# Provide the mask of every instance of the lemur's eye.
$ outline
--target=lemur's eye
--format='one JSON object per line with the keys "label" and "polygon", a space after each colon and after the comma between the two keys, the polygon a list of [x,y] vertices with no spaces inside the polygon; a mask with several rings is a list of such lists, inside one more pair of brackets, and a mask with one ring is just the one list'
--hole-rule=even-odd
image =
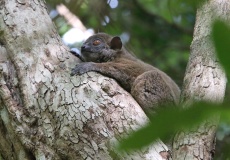
{"label": "lemur's eye", "polygon": [[95,46],[100,44],[102,42],[100,40],[96,40],[94,41],[93,42],[94,47]]}

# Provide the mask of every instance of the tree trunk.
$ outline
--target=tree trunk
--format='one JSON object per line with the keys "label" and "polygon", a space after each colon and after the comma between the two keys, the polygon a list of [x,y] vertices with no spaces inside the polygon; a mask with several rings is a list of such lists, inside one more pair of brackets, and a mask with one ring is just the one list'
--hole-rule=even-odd
{"label": "tree trunk", "polygon": [[[220,65],[216,57],[215,49],[212,44],[211,35],[212,24],[215,19],[221,19],[229,23],[230,19],[230,4],[229,0],[209,0],[199,7],[197,12],[196,21],[193,39],[191,46],[191,53],[187,67],[185,75],[181,98],[181,100],[185,107],[190,105],[193,101],[205,101],[212,102],[217,104],[222,102],[224,98],[226,83],[226,79],[225,74]],[[217,125],[216,120],[207,120],[206,122],[190,131],[180,132],[175,138],[173,146],[173,159],[177,160],[184,159],[188,160],[193,159],[195,160],[200,159],[209,160],[213,158],[213,156],[215,145],[215,133]]]}
{"label": "tree trunk", "polygon": [[90,73],[79,76],[70,77],[70,69],[73,68],[78,60],[68,52],[68,50],[61,41],[51,20],[48,15],[43,1],[33,0],[20,0],[14,1],[8,0],[0,1],[0,159],[69,159],[81,160],[82,159],[103,159],[107,160],[112,159],[165,159],[164,154],[167,148],[161,141],[156,142],[155,144],[141,151],[130,154],[120,154],[114,149],[114,145],[119,141],[121,137],[145,124],[148,120],[145,114],[131,96],[118,85],[114,80],[107,78],[95,73]]}

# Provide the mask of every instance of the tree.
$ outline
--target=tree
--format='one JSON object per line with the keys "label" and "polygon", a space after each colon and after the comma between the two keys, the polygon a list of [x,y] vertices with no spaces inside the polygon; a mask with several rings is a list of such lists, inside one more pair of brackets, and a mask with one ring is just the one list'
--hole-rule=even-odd
{"label": "tree", "polygon": [[[185,107],[188,107],[192,102],[197,101],[206,101],[218,104],[222,103],[224,98],[226,83],[226,78],[225,74],[220,65],[217,58],[215,49],[213,45],[211,31],[213,22],[217,19],[220,19],[229,23],[230,17],[230,4],[228,0],[210,0],[200,6],[197,12],[196,21],[193,40],[191,46],[191,53],[187,67],[185,75],[181,98],[181,100]],[[189,160],[192,159],[212,159],[215,151],[215,134],[217,126],[216,120],[208,120],[201,125],[194,129],[189,131],[184,132],[180,132],[175,138],[173,148],[173,158],[178,160],[183,159]]]}
{"label": "tree", "polygon": [[[113,148],[123,135],[127,136],[130,130],[135,130],[148,121],[146,116],[130,95],[117,85],[115,81],[95,73],[89,73],[82,76],[69,77],[70,70],[78,60],[69,53],[67,48],[63,44],[47,14],[45,4],[41,1],[12,1],[6,0],[0,2],[0,107],[0,159],[7,159],[100,159],[158,159],[165,158],[166,146],[160,141],[156,144],[140,152],[120,154]],[[210,0],[198,10],[191,55],[187,69],[182,96],[182,100],[186,105],[195,99],[219,102],[223,100],[226,79],[215,57],[215,53],[210,40],[211,17],[229,20],[229,1]],[[174,159],[192,159],[196,158],[211,159],[215,126],[209,125],[209,121],[204,125],[212,132],[207,132],[202,125],[195,134],[191,132],[181,133],[176,137],[174,145]],[[222,91],[218,95],[216,91]],[[213,8],[215,12],[211,15]],[[193,83],[195,81],[200,83]]]}
{"label": "tree", "polygon": [[147,117],[131,96],[121,88],[114,80],[107,78],[95,73],[89,73],[82,76],[70,77],[70,69],[73,68],[78,60],[69,53],[67,48],[62,43],[60,38],[57,33],[53,24],[47,13],[45,4],[41,1],[14,1],[6,0],[0,2],[0,77],[0,124],[0,159],[96,159],[162,159],[166,159],[165,155],[167,148],[160,140],[151,146],[139,152],[127,154],[120,154],[114,149],[114,145],[119,141],[122,135],[128,135],[131,130],[135,130],[148,122]]}

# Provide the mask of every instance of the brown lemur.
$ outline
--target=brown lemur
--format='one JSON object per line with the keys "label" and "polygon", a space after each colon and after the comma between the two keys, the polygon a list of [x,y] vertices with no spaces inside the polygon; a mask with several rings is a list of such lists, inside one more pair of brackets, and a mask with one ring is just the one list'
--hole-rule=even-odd
{"label": "brown lemur", "polygon": [[127,51],[122,45],[121,39],[118,37],[113,37],[107,34],[103,33],[98,33],[88,38],[84,43],[81,48],[81,53],[77,53],[73,48],[71,51],[73,53],[83,61],[83,63],[79,63],[72,71],[71,75],[80,75],[87,72],[92,71],[98,72],[104,75],[115,79],[125,90],[129,92],[147,114],[149,114],[151,110],[153,112],[160,106],[174,105],[178,104],[180,93],[180,89],[172,79],[167,75],[163,72],[156,68],[150,65],[145,63],[138,59],[132,54]]}

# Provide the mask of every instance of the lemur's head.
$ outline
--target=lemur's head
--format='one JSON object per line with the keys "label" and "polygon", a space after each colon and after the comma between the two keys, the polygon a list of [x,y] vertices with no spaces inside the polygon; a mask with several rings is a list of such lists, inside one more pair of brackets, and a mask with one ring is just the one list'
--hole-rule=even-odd
{"label": "lemur's head", "polygon": [[107,34],[103,33],[98,33],[90,37],[85,41],[81,47],[81,53],[76,53],[75,49],[71,49],[72,54],[73,53],[83,61],[86,62],[105,62],[107,61],[119,51],[120,51],[122,47],[122,43],[120,37],[114,36],[116,37],[113,37]]}

